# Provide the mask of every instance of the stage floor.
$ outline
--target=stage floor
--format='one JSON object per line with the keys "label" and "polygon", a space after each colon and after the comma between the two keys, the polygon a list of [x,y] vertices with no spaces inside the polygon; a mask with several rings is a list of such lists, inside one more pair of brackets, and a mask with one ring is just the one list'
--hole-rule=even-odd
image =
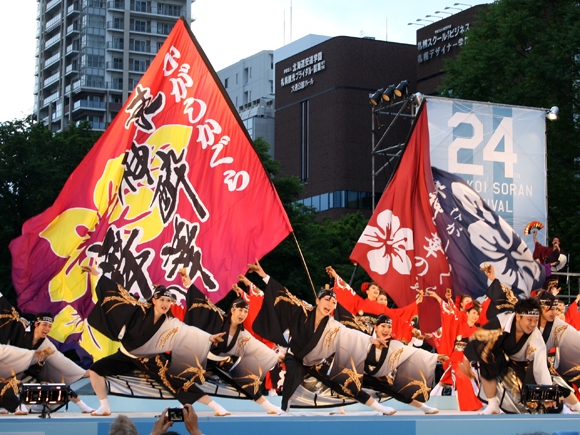
{"label": "stage floor", "polygon": [[[440,414],[426,415],[405,405],[390,401],[385,403],[399,410],[392,416],[379,415],[360,405],[345,406],[346,415],[329,415],[329,410],[295,410],[289,415],[278,416],[268,415],[257,405],[247,400],[215,399],[231,412],[231,416],[215,417],[206,406],[199,404],[194,406],[199,417],[199,427],[205,435],[227,434],[244,435],[266,434],[289,435],[320,433],[329,433],[333,435],[366,433],[408,435],[440,434],[451,435],[496,435],[551,434],[564,431],[577,435],[580,430],[580,414],[564,415],[506,415],[480,416],[475,412],[460,412],[454,409],[456,403],[453,397],[434,397],[428,403],[440,409]],[[124,414],[133,419],[141,435],[149,435],[158,414],[168,406],[179,406],[178,402],[170,400],[153,400],[110,397],[114,412],[110,417],[95,417],[77,412],[78,408],[71,404],[68,412],[54,412],[51,419],[40,419],[37,413],[26,416],[0,415],[0,434],[90,435],[108,435],[110,424],[118,414]],[[89,406],[96,407],[96,396],[81,396]],[[176,423],[173,428],[182,435],[188,434],[183,423]],[[279,397],[269,397],[272,402],[279,404]]]}

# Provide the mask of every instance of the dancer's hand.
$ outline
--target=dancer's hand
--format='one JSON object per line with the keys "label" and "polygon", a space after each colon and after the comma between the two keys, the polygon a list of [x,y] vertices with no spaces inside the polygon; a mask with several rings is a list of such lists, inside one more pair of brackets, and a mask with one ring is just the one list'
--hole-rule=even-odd
{"label": "dancer's hand", "polygon": [[249,269],[250,267],[250,272],[254,272],[258,274],[260,277],[265,278],[268,276],[263,269],[259,263],[257,259],[256,259],[255,263],[252,263],[248,264]]}
{"label": "dancer's hand", "polygon": [[329,266],[325,268],[327,274],[332,278],[336,279],[338,276],[337,272],[334,270],[332,266]]}
{"label": "dancer's hand", "polygon": [[94,267],[89,265],[87,266],[80,266],[82,273],[89,273],[90,275],[97,276],[99,275],[99,273],[97,269]]}
{"label": "dancer's hand", "polygon": [[246,286],[250,287],[252,283],[245,275],[240,274],[237,278],[238,278],[239,281],[243,282]]}
{"label": "dancer's hand", "polygon": [[242,295],[243,291],[241,289],[237,284],[233,284],[232,289],[236,294],[238,297],[242,297]]}
{"label": "dancer's hand", "polygon": [[219,343],[224,341],[225,340],[221,337],[227,332],[223,332],[218,334],[212,335],[209,338],[209,339],[212,343],[212,344],[216,345]]}
{"label": "dancer's hand", "polygon": [[181,276],[184,287],[190,287],[192,283],[191,278],[188,276],[186,268],[181,268],[179,271],[180,276]]}

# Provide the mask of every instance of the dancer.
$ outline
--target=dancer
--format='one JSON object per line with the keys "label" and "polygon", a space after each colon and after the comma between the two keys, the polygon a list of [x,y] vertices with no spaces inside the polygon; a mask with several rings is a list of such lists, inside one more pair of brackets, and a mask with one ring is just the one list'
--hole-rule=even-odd
{"label": "dancer", "polygon": [[[48,338],[54,321],[53,315],[48,312],[42,312],[36,315],[35,320],[31,323],[20,317],[19,312],[0,294],[0,317],[7,319],[0,326],[0,343],[28,350],[41,350],[43,359],[27,367],[23,374],[30,376],[39,382],[64,383],[68,386],[88,375],[87,371],[80,367],[60,352]],[[69,399],[80,408],[83,413],[88,413],[94,410],[86,405],[69,386],[68,393]],[[29,414],[29,409],[25,404],[21,404],[15,415],[25,415]]]}
{"label": "dancer", "polygon": [[[315,308],[299,299],[265,273],[257,260],[254,264],[249,264],[250,270],[258,274],[267,285],[263,305],[254,323],[254,330],[261,336],[281,346],[290,347],[285,357],[286,371],[283,388],[282,409],[288,412],[292,396],[307,374],[310,374],[338,393],[347,395],[385,415],[393,415],[396,411],[392,408],[381,405],[362,390],[358,374],[355,368],[356,363],[344,365],[335,363],[333,367],[340,372],[326,376],[326,370],[316,366],[327,367],[323,363],[333,355],[348,360],[350,355],[365,355],[371,342],[377,345],[381,342],[359,331],[347,328],[335,320],[331,316],[336,307],[336,296],[333,290],[323,289],[318,293]],[[286,329],[290,331],[291,339],[289,345],[284,336]]]}
{"label": "dancer", "polygon": [[0,344],[0,414],[6,414],[9,412],[16,412],[20,407],[21,403],[19,395],[19,390],[21,382],[18,378],[18,374],[23,372],[30,366],[43,361],[46,356],[46,350],[28,350],[9,345]]}
{"label": "dancer", "polygon": [[408,346],[391,338],[392,320],[382,313],[377,319],[374,328],[374,336],[382,341],[378,345],[372,344],[365,361],[364,369],[363,386],[389,395],[394,399],[407,404],[422,411],[426,414],[437,414],[439,410],[420,402],[416,397],[426,402],[429,398],[430,385],[432,384],[438,355],[430,353],[412,346]]}
{"label": "dancer", "polygon": [[[470,336],[478,329],[477,323],[481,310],[481,305],[476,301],[470,300],[461,312],[455,304],[443,301],[439,295],[433,291],[427,291],[426,295],[434,298],[439,302],[442,327],[440,336],[436,341],[437,351],[450,357],[448,361],[443,362],[444,374],[440,380],[437,391],[448,385],[452,385],[456,393],[460,411],[473,411],[481,409],[483,405],[477,396],[478,387],[473,384],[472,380],[462,373],[459,366],[464,357],[463,352]],[[446,296],[449,300],[452,290],[448,289]]]}
{"label": "dancer", "polygon": [[[92,387],[100,401],[100,407],[91,414],[97,416],[110,416],[111,410],[107,394],[105,376],[119,375],[138,369],[161,384],[177,398],[182,404],[199,402],[211,407],[217,417],[230,414],[202,391],[194,382],[203,383],[206,359],[212,343],[217,345],[220,335],[211,335],[197,328],[186,325],[174,318],[170,318],[168,314],[175,299],[173,294],[161,285],[154,289],[151,302],[142,302],[135,299],[124,289],[108,278],[104,277],[92,266],[81,266],[83,271],[99,277],[96,288],[98,301],[88,317],[89,324],[110,339],[121,341],[121,346],[117,352],[95,362],[89,370]],[[165,355],[168,350],[172,352],[171,365]]]}
{"label": "dancer", "polygon": [[[480,374],[487,405],[480,414],[485,415],[500,413],[500,407],[507,412],[520,412],[521,390],[523,385],[532,384],[553,385],[546,361],[546,347],[541,334],[537,327],[541,310],[538,301],[534,299],[525,299],[517,302],[514,308],[514,312],[506,312],[500,314],[474,333],[464,351],[465,357],[460,367],[468,378],[473,376],[469,362],[478,362],[480,367]],[[505,395],[501,403],[497,396],[498,390],[498,381],[514,379],[514,374],[519,380],[513,389],[505,388]],[[508,379],[507,373],[513,374]]]}
{"label": "dancer", "polygon": [[343,280],[331,266],[326,267],[327,274],[335,280],[334,285],[334,290],[337,296],[337,302],[339,303],[359,320],[365,322],[369,331],[373,329],[372,328],[377,315],[384,314],[390,317],[393,322],[393,337],[405,343],[409,343],[413,337],[413,330],[412,321],[414,317],[418,315],[418,310],[417,305],[421,300],[421,296],[416,302],[402,308],[396,309],[389,308],[377,301],[381,291],[380,287],[375,282],[363,284],[363,290],[367,295],[366,300],[356,294],[352,288]]}
{"label": "dancer", "polygon": [[[550,293],[544,292],[538,298],[541,308],[541,313],[538,327],[546,344],[546,350],[555,349],[555,357],[549,357],[552,373],[556,373],[569,384],[580,387],[580,349],[578,346],[580,343],[580,333],[565,322],[556,317],[557,312],[556,305],[557,299]],[[580,404],[574,393],[574,389],[566,385],[559,385],[559,390],[564,397],[565,404],[572,410],[576,412],[580,412]]]}
{"label": "dancer", "polygon": [[[271,404],[259,391],[261,385],[267,372],[278,363],[278,354],[264,344],[255,339],[244,327],[244,322],[248,315],[249,304],[242,298],[235,299],[231,305],[229,312],[225,315],[211,303],[207,297],[194,285],[184,269],[180,271],[184,286],[188,288],[186,299],[188,308],[184,318],[184,323],[197,327],[209,333],[222,335],[226,338],[211,347],[211,354],[222,356],[235,356],[239,358],[234,367],[228,370],[229,376],[225,380],[232,383],[246,395],[266,410],[268,414],[282,414],[281,409]],[[221,373],[218,366],[216,372]],[[210,360],[208,364],[214,366]]]}

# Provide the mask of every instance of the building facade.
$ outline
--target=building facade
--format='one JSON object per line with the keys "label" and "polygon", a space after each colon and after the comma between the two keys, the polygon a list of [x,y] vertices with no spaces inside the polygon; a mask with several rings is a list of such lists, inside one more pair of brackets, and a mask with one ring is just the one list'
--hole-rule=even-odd
{"label": "building facade", "polygon": [[94,130],[103,130],[114,118],[146,70],[178,19],[182,16],[191,23],[191,0],[38,0],[37,56],[34,112],[38,121],[43,122],[53,131],[63,130],[71,122],[90,121]]}
{"label": "building facade", "polygon": [[273,155],[275,145],[274,128],[274,55],[272,50],[264,50],[250,57],[243,59],[236,63],[217,72],[217,74],[229,95],[252,139],[263,137],[272,147],[270,151]]}
{"label": "building facade", "polygon": [[[363,38],[335,37],[276,63],[276,113],[275,122],[276,144],[275,159],[281,162],[281,175],[294,175],[300,178],[305,188],[301,199],[304,204],[315,207],[323,216],[336,217],[359,210],[369,217],[371,213],[372,160],[371,155],[373,134],[381,134],[385,129],[386,120],[376,125],[376,132],[372,131],[374,111],[368,97],[378,89],[407,80],[410,92],[416,92],[416,49],[415,45],[395,43]],[[395,125],[389,137],[389,143],[405,141],[411,122],[410,118],[405,118]],[[375,192],[382,192],[388,179],[378,177]]]}

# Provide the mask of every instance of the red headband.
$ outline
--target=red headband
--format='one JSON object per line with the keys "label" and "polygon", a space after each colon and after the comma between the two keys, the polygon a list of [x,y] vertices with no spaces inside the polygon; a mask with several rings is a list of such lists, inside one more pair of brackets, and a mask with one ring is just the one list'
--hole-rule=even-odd
{"label": "red headband", "polygon": [[366,293],[368,288],[369,288],[370,284],[367,282],[366,282],[361,285],[361,290]]}
{"label": "red headband", "polygon": [[465,312],[467,312],[475,307],[473,302],[470,302],[466,304],[465,308]]}

